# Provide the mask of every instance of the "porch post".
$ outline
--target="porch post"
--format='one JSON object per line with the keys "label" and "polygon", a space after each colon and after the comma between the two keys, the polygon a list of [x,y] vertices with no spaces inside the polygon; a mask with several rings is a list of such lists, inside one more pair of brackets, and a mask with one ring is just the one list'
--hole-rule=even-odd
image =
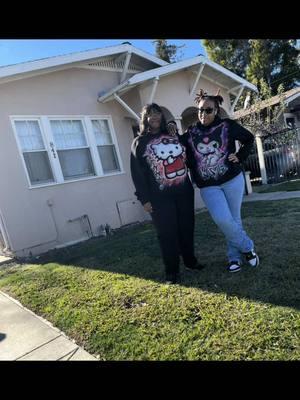
{"label": "porch post", "polygon": [[265,161],[264,159],[262,141],[260,135],[256,135],[255,137],[257,148],[258,157],[261,174],[262,182],[262,184],[267,184],[267,177],[265,165]]}
{"label": "porch post", "polygon": [[152,103],[155,95],[159,79],[158,75],[157,77],[154,78],[153,83],[153,84],[150,96],[148,102],[150,104]]}

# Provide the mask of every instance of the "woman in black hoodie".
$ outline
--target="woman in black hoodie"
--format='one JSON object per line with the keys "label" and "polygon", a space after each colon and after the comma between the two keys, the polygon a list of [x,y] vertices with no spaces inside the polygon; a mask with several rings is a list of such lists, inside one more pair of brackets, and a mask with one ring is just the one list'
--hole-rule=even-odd
{"label": "woman in black hoodie", "polygon": [[181,254],[185,265],[189,269],[202,269],[194,254],[194,190],[187,172],[185,147],[179,141],[178,133],[168,134],[165,118],[160,107],[156,103],[145,105],[142,111],[139,136],[134,139],[131,150],[131,174],[136,190],[135,194],[147,213],[149,212],[156,228],[165,269],[167,283],[176,283],[180,282],[179,267],[179,258]]}
{"label": "woman in black hoodie", "polygon": [[[212,96],[201,90],[195,99],[198,106],[198,122],[189,128],[181,137],[181,142],[186,148],[190,171],[193,180],[200,189],[201,196],[212,218],[226,237],[227,243],[228,268],[229,272],[238,272],[241,268],[242,261],[244,257],[250,266],[255,267],[259,265],[259,259],[254,250],[254,244],[243,228],[241,218],[241,207],[245,184],[241,164],[248,156],[253,145],[254,137],[249,131],[231,119],[220,119],[219,112],[223,99],[220,95]],[[242,145],[236,153],[236,140]],[[170,123],[168,129],[171,134],[174,129]]]}

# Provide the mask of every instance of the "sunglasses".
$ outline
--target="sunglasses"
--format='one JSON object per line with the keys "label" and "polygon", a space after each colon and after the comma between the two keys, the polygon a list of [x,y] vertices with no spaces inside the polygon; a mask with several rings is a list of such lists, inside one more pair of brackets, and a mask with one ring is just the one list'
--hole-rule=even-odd
{"label": "sunglasses", "polygon": [[176,139],[173,139],[163,138],[162,141],[162,143],[166,145],[167,144],[174,144],[176,145],[180,142]]}
{"label": "sunglasses", "polygon": [[199,110],[198,110],[200,114],[204,112],[207,114],[211,114],[214,110],[214,108],[210,108],[210,107],[208,108],[199,108]]}

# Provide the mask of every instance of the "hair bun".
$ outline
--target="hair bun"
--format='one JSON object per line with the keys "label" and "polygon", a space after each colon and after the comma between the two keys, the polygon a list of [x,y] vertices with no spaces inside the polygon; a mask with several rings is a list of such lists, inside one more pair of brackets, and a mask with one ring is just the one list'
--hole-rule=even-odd
{"label": "hair bun", "polygon": [[204,98],[208,96],[206,91],[205,93],[203,89],[200,89],[198,93],[196,95],[195,99],[194,99],[197,105],[198,104],[199,104],[200,101]]}

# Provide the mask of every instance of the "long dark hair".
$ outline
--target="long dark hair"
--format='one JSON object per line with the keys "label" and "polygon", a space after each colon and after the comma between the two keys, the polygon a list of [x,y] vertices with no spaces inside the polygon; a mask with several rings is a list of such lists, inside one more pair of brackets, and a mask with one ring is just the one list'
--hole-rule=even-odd
{"label": "long dark hair", "polygon": [[214,103],[217,110],[218,115],[220,110],[220,105],[222,104],[224,100],[222,96],[219,95],[219,89],[216,95],[209,95],[202,89],[201,88],[197,94],[196,93],[195,101],[198,106],[201,100],[210,100]]}
{"label": "long dark hair", "polygon": [[166,119],[164,115],[160,106],[155,103],[151,103],[144,106],[141,112],[140,131],[139,135],[145,135],[150,132],[150,127],[147,119],[151,111],[154,110],[159,112],[162,114],[160,130],[163,132],[167,132],[167,124]]}

